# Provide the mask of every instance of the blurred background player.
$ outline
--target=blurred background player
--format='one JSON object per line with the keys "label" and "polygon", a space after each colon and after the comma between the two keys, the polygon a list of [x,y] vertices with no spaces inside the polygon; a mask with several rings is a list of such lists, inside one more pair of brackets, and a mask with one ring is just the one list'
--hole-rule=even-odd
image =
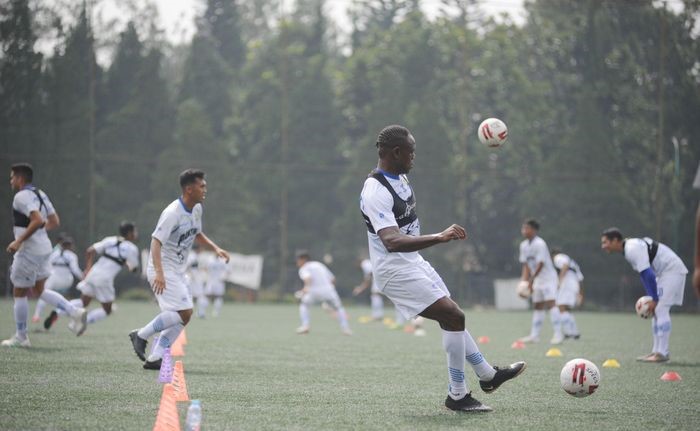
{"label": "blurred background player", "polygon": [[209,301],[213,302],[213,317],[217,317],[220,313],[223,303],[223,297],[225,293],[225,279],[228,268],[227,263],[223,260],[217,257],[212,258],[214,259],[210,259],[207,265],[207,278],[205,290],[205,295],[209,298],[199,308],[203,317],[205,315]]}
{"label": "blurred background player", "polygon": [[556,304],[560,312],[560,322],[563,335],[567,338],[580,339],[580,334],[571,310],[582,303],[583,295],[582,282],[584,278],[579,265],[567,255],[557,250],[552,250],[552,257],[553,263],[559,274],[559,285],[557,295]]}
{"label": "blurred background player", "polygon": [[[119,225],[119,236],[109,236],[90,246],[86,252],[86,260],[85,279],[78,284],[77,288],[81,293],[81,297],[70,302],[77,306],[87,307],[95,297],[101,304],[101,308],[92,309],[88,314],[87,323],[92,324],[104,319],[112,312],[112,304],[116,297],[114,285],[114,280],[122,267],[126,267],[129,271],[137,271],[139,264],[139,249],[134,243],[138,238],[138,231],[133,223],[125,221]],[[58,310],[54,310],[44,323],[47,331],[57,319],[58,315],[63,314]],[[69,329],[75,332],[79,337],[83,333],[86,327],[81,330],[73,324],[69,324]],[[96,256],[99,257],[95,263]]]}
{"label": "blurred background player", "polygon": [[[695,225],[695,242],[694,265],[694,270],[692,282],[696,295],[696,297],[700,299],[700,201],[696,212]],[[693,188],[700,191],[700,162],[699,164],[693,184]]]}
{"label": "blurred background player", "polygon": [[[150,322],[143,327],[128,333],[136,355],[144,362],[143,368],[157,370],[161,367],[163,353],[177,338],[184,327],[191,318],[193,306],[192,298],[185,275],[188,256],[194,242],[212,249],[216,255],[228,262],[230,256],[202,232],[202,202],[206,199],[207,185],[204,172],[200,170],[188,169],[181,173],[179,178],[182,194],[164,209],[152,234],[148,264],[146,275],[158,302],[161,312]],[[150,355],[146,357],[147,340],[156,333],[161,333]]]}
{"label": "blurred background player", "polygon": [[11,166],[10,183],[12,190],[17,192],[12,202],[14,240],[7,246],[6,251],[14,256],[11,268],[10,278],[13,285],[14,308],[13,313],[16,326],[16,331],[14,335],[0,344],[9,347],[31,347],[27,333],[27,323],[29,311],[27,296],[31,288],[36,296],[53,306],[63,310],[74,319],[75,325],[80,328],[86,325],[87,313],[85,309],[76,307],[60,294],[51,290],[44,289],[45,283],[51,272],[49,260],[53,247],[46,232],[60,226],[60,219],[47,195],[33,184],[33,169],[30,164],[20,163]]}
{"label": "blurred background player", "polygon": [[619,228],[611,227],[604,231],[601,238],[601,248],[608,253],[622,253],[633,269],[639,273],[647,295],[652,297],[653,301],[650,305],[650,310],[653,314],[652,323],[652,332],[653,338],[652,353],[636,358],[643,362],[664,362],[670,360],[669,345],[671,330],[670,308],[674,305],[682,305],[684,295],[685,279],[688,271],[682,261],[669,247],[650,238],[624,238]]}
{"label": "blurred background player", "polygon": [[[53,290],[65,296],[73,284],[74,280],[82,280],[84,272],[80,269],[77,255],[73,252],[73,240],[71,237],[61,234],[57,248],[56,246],[50,256],[49,260],[51,267],[51,274],[47,280],[45,285],[45,289]],[[36,323],[40,321],[41,315],[46,304],[45,300],[39,299],[36,305],[34,314],[32,318],[32,322]]]}
{"label": "blurred background player", "polygon": [[353,289],[353,296],[359,295],[369,287],[371,287],[370,293],[371,315],[372,320],[379,321],[383,320],[384,314],[384,305],[382,295],[380,294],[373,277],[372,270],[372,265],[370,260],[366,258],[361,260],[360,265],[364,277],[362,283]]}
{"label": "blurred background player", "polygon": [[188,257],[187,270],[186,275],[189,288],[194,301],[196,301],[197,311],[198,318],[205,318],[207,303],[208,305],[208,300],[204,292],[205,275],[200,266],[200,259],[199,246],[195,243]]}
{"label": "blurred background player", "polygon": [[536,220],[528,219],[521,225],[521,233],[525,240],[521,242],[520,247],[519,260],[522,265],[521,281],[527,281],[534,307],[530,334],[519,339],[526,343],[534,343],[538,342],[546,311],[549,310],[551,323],[553,328],[553,336],[550,344],[559,344],[563,342],[564,337],[561,330],[559,308],[556,307],[557,288],[558,282],[557,275],[546,242],[538,234],[540,226]]}
{"label": "blurred background player", "polygon": [[347,316],[335,287],[335,277],[332,273],[323,263],[311,260],[309,251],[301,250],[296,252],[296,264],[299,269],[298,272],[300,278],[303,282],[303,288],[294,294],[300,301],[299,310],[301,322],[301,326],[295,331],[299,334],[307,334],[310,330],[310,315],[309,306],[320,303],[325,302],[336,312],[336,316],[340,325],[342,333],[346,335],[353,335],[349,327]]}

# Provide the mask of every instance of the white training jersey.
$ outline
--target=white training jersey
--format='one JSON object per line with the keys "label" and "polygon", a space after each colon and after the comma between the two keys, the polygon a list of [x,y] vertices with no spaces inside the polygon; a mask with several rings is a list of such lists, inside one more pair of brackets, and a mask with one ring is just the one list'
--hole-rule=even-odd
{"label": "white training jersey", "polygon": [[98,278],[101,280],[113,280],[125,264],[130,271],[138,267],[140,258],[139,248],[136,245],[120,236],[109,236],[91,246],[100,257],[90,270],[86,279],[91,280]]}
{"label": "white training jersey", "polygon": [[[161,260],[164,272],[170,271],[180,274],[184,274],[187,268],[187,258],[197,235],[202,232],[202,217],[203,209],[201,204],[196,204],[190,212],[179,197],[165,208],[161,214],[152,236],[162,244],[161,251]],[[152,254],[149,255],[147,272],[154,272]]]}
{"label": "white training jersey", "polygon": [[[39,212],[45,223],[49,215],[55,214],[55,210],[50,200],[46,194],[32,185],[27,185],[14,195],[12,207],[14,212],[23,216],[29,218],[31,213],[35,211]],[[52,251],[52,246],[46,230],[43,226],[38,229],[28,238],[22,243],[18,251],[22,251],[34,255],[49,255]],[[17,239],[26,231],[26,226],[23,227],[15,225],[13,228],[14,238]]]}
{"label": "white training jersey", "polygon": [[572,259],[567,255],[563,253],[557,253],[553,258],[553,263],[556,269],[562,270],[564,266],[569,267],[564,277],[572,279],[574,281],[580,282],[583,281],[584,277],[581,270],[579,265]]}
{"label": "white training jersey", "polygon": [[649,246],[653,241],[651,238],[646,237],[642,238],[629,238],[624,241],[624,247],[623,254],[634,270],[640,273],[647,269],[651,266],[658,277],[665,273],[687,274],[688,270],[685,266],[680,258],[668,247],[662,243],[658,243],[658,250],[650,266],[649,259]]}
{"label": "white training jersey", "polygon": [[372,288],[372,291],[376,291],[376,281],[373,275],[372,266],[371,261],[368,259],[363,259],[360,264],[363,274],[365,278],[366,279],[372,275],[372,279],[370,287]]}
{"label": "white training jersey", "polygon": [[214,258],[210,260],[209,264],[207,265],[208,281],[209,284],[219,284],[224,282],[228,268],[226,262],[218,257],[215,256]]}
{"label": "white training jersey", "polygon": [[59,277],[63,280],[72,280],[74,276],[77,279],[82,279],[82,271],[79,266],[77,255],[72,250],[59,248],[52,252],[49,259],[50,263],[52,266],[52,276],[54,275]]}
{"label": "white training jersey", "polygon": [[537,277],[542,280],[549,279],[557,279],[557,274],[552,261],[551,256],[546,243],[543,239],[538,236],[536,236],[531,240],[526,239],[520,243],[520,252],[519,261],[528,265],[532,276],[534,274],[539,263],[543,263],[543,267]]}
{"label": "white training jersey", "polygon": [[[390,279],[400,271],[412,268],[424,261],[419,252],[389,252],[383,244],[378,234],[367,231],[370,257],[374,277],[374,281],[379,288],[383,288]],[[370,177],[365,180],[363,189],[361,193],[360,206],[362,213],[368,217],[375,231],[379,233],[381,229],[398,225],[393,212],[394,200],[390,192],[375,178]],[[406,200],[410,198],[413,192],[405,175],[396,176],[384,174],[386,179],[400,199]],[[404,234],[414,236],[420,236],[420,223],[417,217],[413,222],[398,229]]]}
{"label": "white training jersey", "polygon": [[322,263],[317,261],[308,261],[298,269],[298,274],[301,280],[305,282],[305,287],[308,283],[309,291],[313,293],[326,291],[334,288],[335,277],[331,271]]}

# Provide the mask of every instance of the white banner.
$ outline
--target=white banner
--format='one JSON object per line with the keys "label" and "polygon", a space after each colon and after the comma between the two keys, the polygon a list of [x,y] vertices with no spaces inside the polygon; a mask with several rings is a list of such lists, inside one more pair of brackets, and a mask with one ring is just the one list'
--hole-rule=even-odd
{"label": "white banner", "polygon": [[263,266],[263,255],[245,255],[234,253],[230,253],[230,260],[228,264],[228,271],[226,275],[226,281],[251,289],[257,290],[261,287],[261,282]]}

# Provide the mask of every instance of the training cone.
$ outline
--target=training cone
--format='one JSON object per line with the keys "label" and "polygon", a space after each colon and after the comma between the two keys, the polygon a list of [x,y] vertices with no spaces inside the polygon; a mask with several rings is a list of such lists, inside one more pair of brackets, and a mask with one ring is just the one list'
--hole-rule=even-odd
{"label": "training cone", "polygon": [[180,341],[180,340],[179,336],[171,346],[170,348],[170,352],[171,356],[185,356],[183,344]]}
{"label": "training cone", "polygon": [[562,352],[557,348],[550,348],[546,353],[545,357],[560,357],[562,356]]}
{"label": "training cone", "polygon": [[383,324],[387,326],[391,326],[396,323],[395,322],[394,319],[393,319],[389,317],[385,317],[383,320]]}
{"label": "training cone", "polygon": [[676,372],[672,371],[667,371],[662,375],[660,379],[663,381],[680,381],[682,380],[680,375]]}
{"label": "training cone", "polygon": [[172,382],[175,392],[175,400],[179,402],[182,401],[189,401],[189,396],[187,391],[183,362],[178,360],[175,363],[173,375]]}
{"label": "training cone", "polygon": [[526,347],[524,342],[517,340],[518,341],[513,342],[511,346],[512,349],[523,349]]}
{"label": "training cone", "polygon": [[372,321],[372,318],[369,316],[361,316],[358,318],[358,322],[364,324],[368,323]]}
{"label": "training cone", "polygon": [[479,344],[487,344],[490,342],[490,338],[487,336],[479,336],[477,340]]}
{"label": "training cone", "polygon": [[179,417],[175,397],[175,390],[172,384],[164,384],[160,405],[155,423],[152,431],[180,431]]}
{"label": "training cone", "polygon": [[170,352],[170,348],[166,348],[163,355],[158,380],[161,383],[171,383],[173,375],[173,368],[171,356]]}
{"label": "training cone", "polygon": [[177,341],[179,341],[182,346],[187,345],[188,343],[185,329],[183,328],[180,334],[176,340]]}
{"label": "training cone", "polygon": [[619,368],[621,367],[620,363],[617,360],[613,359],[608,359],[601,365],[605,368]]}

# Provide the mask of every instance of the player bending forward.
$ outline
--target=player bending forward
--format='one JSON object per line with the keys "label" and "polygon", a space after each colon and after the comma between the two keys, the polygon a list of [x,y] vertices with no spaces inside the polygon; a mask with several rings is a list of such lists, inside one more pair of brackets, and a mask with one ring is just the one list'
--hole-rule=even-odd
{"label": "player bending forward", "polygon": [[[134,350],[139,358],[144,362],[144,369],[160,369],[163,353],[176,339],[191,317],[193,306],[192,298],[185,275],[188,255],[195,241],[211,249],[220,257],[228,261],[229,257],[228,253],[219,247],[202,232],[202,203],[206,198],[207,184],[204,171],[189,169],[180,174],[180,183],[182,195],[164,209],[153,232],[147,270],[147,278],[156,296],[161,312],[145,326],[129,333]],[[147,359],[146,354],[147,340],[156,333],[160,333],[157,344]]]}
{"label": "player bending forward", "polygon": [[583,300],[583,291],[581,285],[584,278],[579,265],[567,255],[558,251],[552,250],[552,257],[553,263],[559,274],[559,285],[557,294],[556,305],[559,309],[560,315],[561,328],[565,338],[580,339],[580,334],[576,322],[571,310]]}
{"label": "player bending forward", "polygon": [[526,367],[525,362],[518,362],[504,368],[492,367],[483,357],[469,332],[465,328],[465,316],[459,306],[450,299],[450,293],[441,278],[428,262],[417,251],[442,243],[466,239],[466,231],[461,227],[454,224],[441,233],[429,235],[420,235],[420,225],[415,209],[416,203],[415,196],[406,176],[413,166],[416,144],[414,138],[405,127],[394,125],[383,128],[376,143],[379,159],[377,168],[366,179],[361,195],[361,211],[367,227],[369,248],[375,278],[380,291],[394,302],[397,309],[407,318],[419,315],[438,322],[443,331],[443,346],[447,354],[448,390],[445,406],[451,410],[467,412],[492,411],[489,407],[476,400],[468,389],[464,373],[466,359],[479,377],[481,389],[487,393],[494,392],[502,383],[519,375]]}
{"label": "player bending forward", "polygon": [[636,358],[642,362],[664,362],[670,360],[669,343],[671,331],[670,309],[674,305],[682,305],[684,294],[685,279],[688,271],[682,261],[670,248],[647,237],[643,238],[630,238],[624,239],[619,229],[613,227],[605,230],[601,238],[601,248],[608,253],[621,252],[635,271],[639,272],[643,284],[648,296],[652,297],[653,301],[649,309],[653,313],[652,324],[652,331],[653,341],[651,354]]}

